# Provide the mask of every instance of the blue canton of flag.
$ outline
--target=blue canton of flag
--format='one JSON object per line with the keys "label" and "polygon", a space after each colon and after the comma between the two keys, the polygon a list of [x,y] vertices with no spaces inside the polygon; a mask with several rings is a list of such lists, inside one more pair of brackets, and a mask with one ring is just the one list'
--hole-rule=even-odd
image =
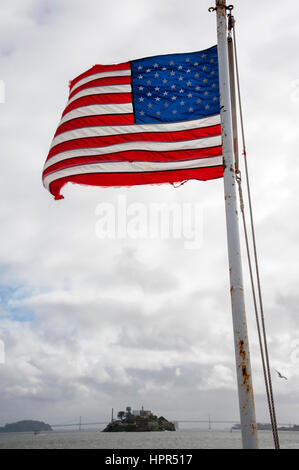
{"label": "blue canton of flag", "polygon": [[217,45],[206,50],[198,52],[162,55],[131,61],[132,75],[132,87],[133,103],[136,123],[176,122],[202,118],[220,113],[218,68]]}

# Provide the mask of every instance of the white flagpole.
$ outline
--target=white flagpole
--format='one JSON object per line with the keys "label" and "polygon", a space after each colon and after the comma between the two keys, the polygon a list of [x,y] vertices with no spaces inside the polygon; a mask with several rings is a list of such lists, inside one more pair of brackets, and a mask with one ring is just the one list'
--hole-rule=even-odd
{"label": "white flagpole", "polygon": [[227,233],[231,299],[234,335],[240,414],[243,448],[258,448],[257,428],[256,424],[254,399],[252,383],[250,358],[245,307],[243,281],[241,259],[237,204],[235,170],[230,93],[230,89],[227,42],[226,0],[216,0],[217,27],[220,96],[224,175],[224,185]]}

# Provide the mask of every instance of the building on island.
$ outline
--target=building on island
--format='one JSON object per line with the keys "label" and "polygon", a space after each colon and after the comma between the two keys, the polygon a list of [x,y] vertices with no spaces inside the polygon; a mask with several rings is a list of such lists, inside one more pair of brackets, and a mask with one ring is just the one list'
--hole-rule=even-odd
{"label": "building on island", "polygon": [[151,410],[144,410],[144,409],[143,405],[141,410],[133,410],[132,414],[134,415],[132,416],[142,416],[140,417],[150,416],[152,414]]}

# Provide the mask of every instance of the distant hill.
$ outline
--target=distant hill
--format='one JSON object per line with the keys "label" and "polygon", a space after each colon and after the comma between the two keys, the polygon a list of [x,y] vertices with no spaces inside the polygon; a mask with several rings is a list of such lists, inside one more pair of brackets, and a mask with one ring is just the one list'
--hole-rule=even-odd
{"label": "distant hill", "polygon": [[51,431],[53,430],[50,425],[40,421],[28,420],[22,420],[24,421],[20,421],[13,423],[6,424],[4,427],[0,427],[0,432],[20,432]]}
{"label": "distant hill", "polygon": [[[295,425],[291,426],[292,425],[288,426],[282,426],[277,428],[279,432],[280,431],[299,431],[299,425]],[[272,429],[272,425],[269,423],[265,424],[257,423],[257,429],[260,430],[267,431],[271,431]],[[236,424],[230,429],[235,430],[239,430],[241,429],[241,425],[240,424]]]}
{"label": "distant hill", "polygon": [[299,431],[299,425],[295,425],[291,426],[283,426],[278,428],[279,431]]}

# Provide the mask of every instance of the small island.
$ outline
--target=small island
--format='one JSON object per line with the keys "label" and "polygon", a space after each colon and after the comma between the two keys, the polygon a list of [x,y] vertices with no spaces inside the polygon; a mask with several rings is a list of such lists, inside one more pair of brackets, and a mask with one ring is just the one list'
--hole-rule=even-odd
{"label": "small island", "polygon": [[282,426],[277,429],[280,431],[295,431],[299,432],[299,425],[296,425],[296,424],[292,426],[291,425],[289,426]]}
{"label": "small island", "polygon": [[42,431],[53,431],[53,430],[50,425],[40,421],[28,420],[22,420],[24,421],[20,421],[13,423],[6,424],[4,427],[0,427],[0,432],[33,432],[38,433]]}
{"label": "small island", "polygon": [[120,419],[114,420],[113,416],[111,421],[102,432],[136,432],[159,431],[175,431],[175,425],[171,422],[166,419],[162,416],[158,417],[149,410],[143,410],[143,406],[141,410],[134,410],[132,411],[131,407],[126,407],[126,411],[119,411],[117,417]]}
{"label": "small island", "polygon": [[[282,426],[277,428],[278,431],[299,431],[299,425],[296,425],[296,424],[292,426]],[[271,431],[272,429],[272,425],[269,423],[264,424],[260,423],[257,423],[257,429],[263,431]],[[231,430],[241,430],[241,426],[240,424],[236,424],[232,426]]]}

